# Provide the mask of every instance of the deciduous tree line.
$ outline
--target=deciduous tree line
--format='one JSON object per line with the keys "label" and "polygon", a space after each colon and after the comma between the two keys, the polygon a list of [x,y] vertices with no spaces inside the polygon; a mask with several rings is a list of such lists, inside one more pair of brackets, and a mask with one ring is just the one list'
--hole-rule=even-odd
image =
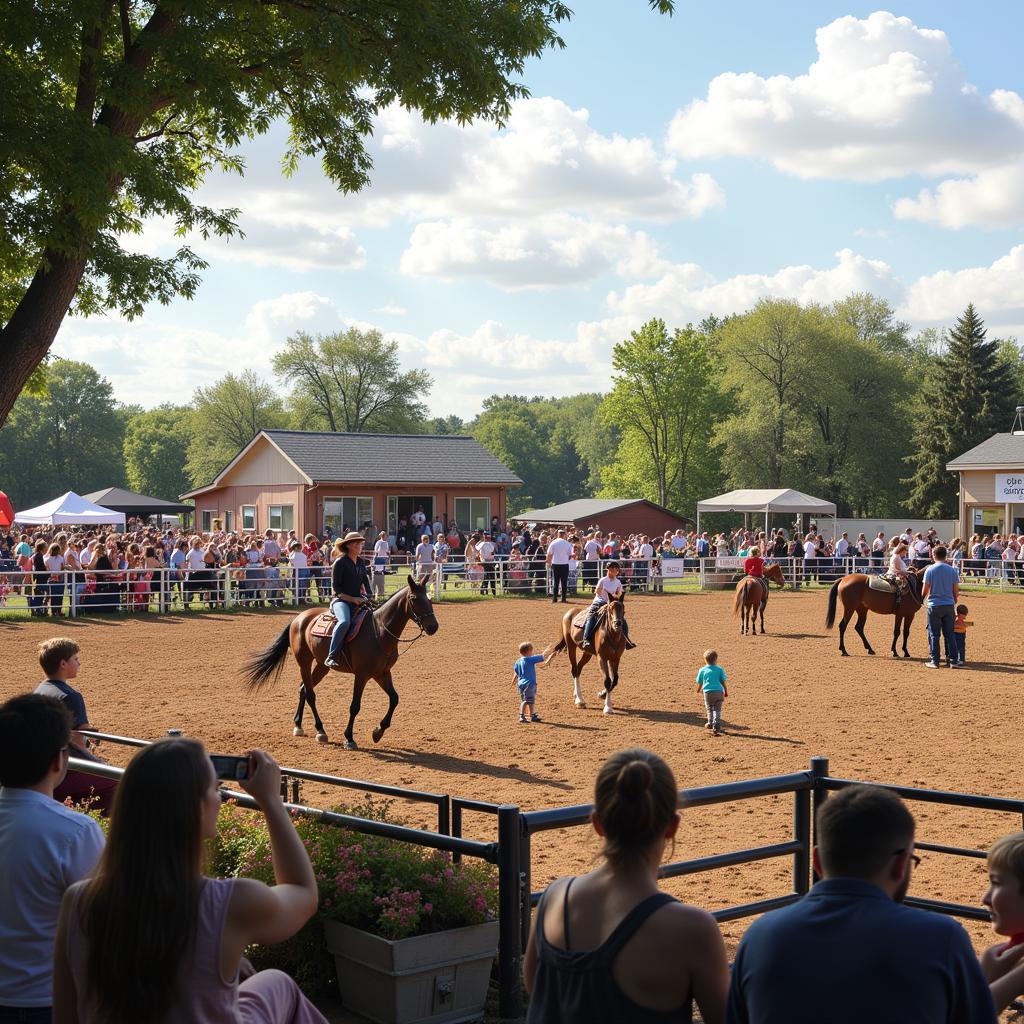
{"label": "deciduous tree line", "polygon": [[1014,340],[988,340],[980,316],[970,306],[950,329],[912,334],[884,300],[859,293],[827,306],[771,298],[740,315],[672,328],[654,318],[613,347],[612,390],[560,398],[492,395],[474,419],[429,418],[427,402],[434,380],[421,369],[402,371],[397,346],[374,331],[351,330],[326,336],[294,335],[272,362],[282,392],[252,372],[230,374],[196,392],[188,406],[163,405],[149,410],[117,404],[110,384],[86,364],[57,359],[47,369],[45,390],[22,393],[0,435],[0,483],[22,508],[72,488],[82,493],[117,484],[168,499],[211,480],[261,428],[400,433],[471,433],[525,481],[511,498],[516,511],[584,496],[643,497],[690,515],[699,499],[731,487],[795,487],[836,502],[842,514],[948,516],[956,514],[956,483],[944,464],[997,431],[1009,430],[1015,405],[1024,400],[1024,358]]}

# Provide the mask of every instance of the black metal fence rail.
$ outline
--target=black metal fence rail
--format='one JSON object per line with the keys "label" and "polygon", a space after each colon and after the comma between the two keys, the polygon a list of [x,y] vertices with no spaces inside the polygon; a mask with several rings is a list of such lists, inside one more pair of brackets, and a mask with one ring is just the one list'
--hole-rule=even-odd
{"label": "black metal fence rail", "polygon": [[[498,977],[500,1014],[504,1017],[518,1017],[522,1011],[521,958],[527,942],[532,908],[541,894],[531,892],[532,835],[557,829],[585,827],[590,821],[591,804],[521,813],[518,807],[416,791],[296,769],[281,769],[293,773],[293,787],[301,780],[332,784],[409,800],[436,803],[440,812],[437,832],[318,809],[293,800],[285,804],[294,814],[313,817],[329,825],[447,852],[456,860],[468,855],[496,865],[498,871],[499,935]],[[792,904],[808,892],[812,883],[813,815],[830,793],[860,782],[829,776],[829,758],[815,757],[808,771],[681,790],[678,803],[681,808],[710,806],[790,793],[793,797],[792,838],[785,841],[666,864],[660,870],[661,877],[670,878],[784,857],[792,859],[792,884],[790,891],[713,912],[719,922],[752,916]],[[1024,820],[1024,801],[870,782],[891,790],[905,800],[1013,814]],[[906,904],[934,912],[983,921],[990,917],[984,908],[920,897],[907,897]],[[481,812],[497,819],[497,841],[468,840],[462,836],[463,811]],[[918,840],[914,848],[947,855],[983,859],[984,851]],[[118,779],[124,770],[115,766],[72,758],[69,766],[85,773]],[[89,736],[131,746],[147,746],[148,741],[89,731]],[[224,790],[223,797],[255,810],[259,806],[247,794]]]}

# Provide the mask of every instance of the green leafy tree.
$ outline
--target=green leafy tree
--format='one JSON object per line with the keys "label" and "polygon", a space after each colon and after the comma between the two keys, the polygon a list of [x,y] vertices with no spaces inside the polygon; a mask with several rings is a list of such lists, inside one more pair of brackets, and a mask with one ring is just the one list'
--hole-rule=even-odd
{"label": "green leafy tree", "polygon": [[426,421],[423,426],[426,433],[444,435],[464,435],[467,431],[466,423],[458,416],[453,414],[448,416],[432,418]]}
{"label": "green leafy tree", "polygon": [[680,512],[692,509],[699,498],[693,479],[714,459],[713,436],[716,425],[724,413],[724,399],[719,389],[712,342],[707,335],[691,325],[670,335],[661,319],[652,319],[631,334],[630,339],[616,344],[613,351],[613,387],[603,404],[604,419],[623,433],[615,462],[602,472],[603,491],[619,496],[627,478],[640,479],[628,468],[639,460],[651,482],[641,495]]}
{"label": "green leafy tree", "polygon": [[956,476],[946,471],[945,464],[995,433],[1009,431],[1017,397],[1012,365],[1000,357],[999,342],[986,340],[985,324],[970,303],[948,335],[948,346],[925,383],[915,417],[915,451],[906,461],[914,471],[905,482],[910,487],[909,502],[913,510],[925,517],[947,518],[957,515]]}
{"label": "green leafy tree", "polygon": [[172,501],[192,486],[186,467],[186,453],[190,444],[193,412],[189,407],[164,404],[154,409],[140,412],[129,419],[125,432],[124,457],[128,486],[138,492]]}
{"label": "green leafy tree", "polygon": [[858,341],[871,343],[884,353],[905,360],[910,359],[913,345],[910,336],[910,325],[896,318],[894,310],[888,301],[869,293],[853,293],[843,299],[835,302],[829,307],[829,311],[836,319],[850,327],[854,332]]}
{"label": "green leafy tree", "polygon": [[21,395],[8,421],[0,430],[0,476],[17,509],[31,507],[71,490],[81,494],[111,486],[122,486],[126,482],[123,459],[124,421],[114,399],[111,383],[88,364],[57,358],[47,367],[47,388],[42,396]]}
{"label": "green leafy tree", "polygon": [[401,372],[397,342],[385,340],[378,330],[363,331],[352,327],[347,331],[313,337],[301,331],[288,339],[285,349],[273,356],[273,367],[276,374],[293,388],[290,399],[295,424],[300,428],[352,432],[413,433],[422,431],[427,411],[424,401],[432,386],[432,379],[426,371],[417,369]]}
{"label": "green leafy tree", "polygon": [[[236,148],[242,140],[265,133],[276,120],[287,120],[290,134],[282,165],[290,173],[303,157],[321,155],[326,174],[345,192],[365,185],[371,165],[363,144],[380,109],[396,102],[431,119],[502,119],[526,89],[518,79],[528,61],[563,43],[557,28],[571,13],[561,0],[519,0],[515,3],[460,0],[349,3],[338,0],[213,0],[201,4],[169,0],[91,0],[0,4],[0,137],[5,141],[0,173],[0,332],[5,371],[0,380],[0,424],[6,418],[23,385],[46,354],[69,308],[87,314],[107,309],[137,317],[148,302],[195,294],[204,262],[184,244],[166,260],[128,250],[120,240],[152,216],[168,217],[182,233],[237,234],[236,210],[214,210],[195,201],[195,191],[211,168],[243,170]],[[648,0],[652,8],[671,14],[672,0]]]}
{"label": "green leafy tree", "polygon": [[288,418],[281,400],[272,387],[252,371],[248,370],[237,376],[230,373],[208,387],[197,389],[194,394],[191,421],[191,439],[188,445],[186,467],[192,485],[201,486],[210,482],[261,429],[282,429],[288,426]]}

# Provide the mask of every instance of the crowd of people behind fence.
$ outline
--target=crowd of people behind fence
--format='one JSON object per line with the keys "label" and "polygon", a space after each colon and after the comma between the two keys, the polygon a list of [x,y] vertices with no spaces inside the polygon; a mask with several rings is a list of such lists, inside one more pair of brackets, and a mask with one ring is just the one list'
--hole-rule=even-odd
{"label": "crowd of people behind fence", "polygon": [[[596,584],[601,560],[620,560],[625,588],[663,590],[665,561],[683,559],[683,569],[696,570],[709,559],[745,558],[754,546],[769,560],[790,559],[792,582],[832,582],[848,568],[882,571],[899,545],[906,545],[906,563],[919,568],[929,564],[931,549],[940,542],[948,544],[950,560],[964,578],[999,578],[1015,586],[1024,583],[1024,535],[996,533],[941,541],[935,530],[856,536],[825,537],[812,522],[806,533],[783,529],[713,532],[678,529],[658,535],[604,531],[597,524],[588,528],[525,526],[493,518],[487,528],[464,531],[456,521],[428,521],[421,511],[383,531],[368,522],[363,526],[375,595],[384,596],[386,576],[405,567],[438,579],[440,587],[466,587],[496,594],[499,575],[503,592],[544,593],[550,590],[547,553],[559,530],[573,550],[568,565],[568,591],[575,594]],[[210,531],[196,533],[178,526],[166,529],[145,521],[129,520],[124,531],[38,526],[0,532],[0,607],[11,594],[23,594],[33,615],[61,615],[74,590],[75,608],[92,611],[165,611],[172,605],[217,607],[227,599],[221,570],[228,570],[236,601],[249,605],[277,606],[327,601],[331,564],[336,555],[334,530],[299,537],[295,530],[225,531],[215,519]]]}

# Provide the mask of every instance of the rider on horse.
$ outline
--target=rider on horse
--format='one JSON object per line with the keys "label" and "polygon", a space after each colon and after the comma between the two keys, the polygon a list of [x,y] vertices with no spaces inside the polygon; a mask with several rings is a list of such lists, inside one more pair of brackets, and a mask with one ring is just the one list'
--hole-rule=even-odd
{"label": "rider on horse", "polygon": [[351,622],[353,609],[364,605],[370,592],[367,565],[360,557],[365,541],[363,534],[352,531],[334,545],[342,552],[332,565],[332,596],[330,608],[337,620],[331,639],[327,658],[324,664],[329,668],[340,668],[339,656]]}
{"label": "rider on horse", "polygon": [[[618,579],[620,564],[613,560],[606,564],[606,575],[599,580],[595,588],[594,596],[586,622],[580,646],[581,650],[594,653],[593,636],[600,614],[609,601],[615,599],[622,600],[623,590],[622,584]],[[623,618],[623,630],[628,650],[638,646],[629,639],[627,622]]]}
{"label": "rider on horse", "polygon": [[763,576],[764,572],[764,560],[761,556],[759,547],[755,546],[750,548],[748,555],[743,564],[743,569],[746,576],[756,579],[767,594],[768,585]]}
{"label": "rider on horse", "polygon": [[906,543],[901,543],[896,546],[891,556],[888,571],[885,575],[893,584],[895,592],[895,608],[900,606],[902,595],[909,585],[909,577],[903,557],[909,552]]}

